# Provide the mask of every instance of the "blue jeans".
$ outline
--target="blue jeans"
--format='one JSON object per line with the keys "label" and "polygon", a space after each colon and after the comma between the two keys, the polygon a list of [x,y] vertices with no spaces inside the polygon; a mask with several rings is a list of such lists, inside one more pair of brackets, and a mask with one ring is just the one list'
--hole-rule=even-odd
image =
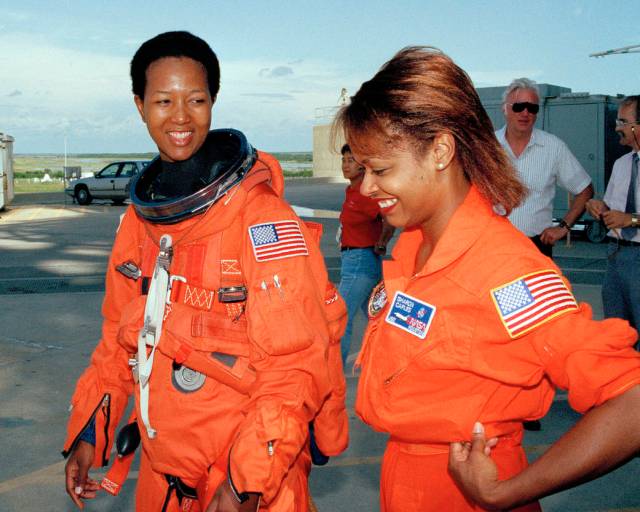
{"label": "blue jeans", "polygon": [[346,330],[341,342],[341,351],[343,364],[346,364],[346,360],[350,350],[353,322],[359,308],[367,315],[368,300],[373,287],[381,280],[382,274],[381,257],[370,248],[362,249],[353,249],[341,252],[341,279],[338,289],[346,304],[348,312],[348,320]]}
{"label": "blue jeans", "polygon": [[640,329],[640,247],[636,246],[631,247],[619,246],[614,242],[610,242],[607,250],[608,264],[602,287],[603,310],[605,318],[611,318],[615,317],[628,320],[632,327]]}

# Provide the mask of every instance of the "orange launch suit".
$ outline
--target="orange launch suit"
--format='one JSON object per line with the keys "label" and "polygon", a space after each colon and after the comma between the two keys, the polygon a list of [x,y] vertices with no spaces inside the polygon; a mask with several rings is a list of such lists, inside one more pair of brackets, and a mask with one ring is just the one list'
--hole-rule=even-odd
{"label": "orange launch suit", "polygon": [[[129,361],[137,351],[137,337],[142,325],[146,296],[141,293],[141,279],[136,281],[116,272],[116,266],[128,261],[135,263],[146,277],[152,274],[161,235],[171,234],[174,246],[170,275],[181,277],[174,282],[150,376],[149,419],[158,434],[151,440],[141,421],[142,455],[136,499],[137,511],[160,511],[167,491],[166,475],[173,475],[194,488],[201,482],[209,483],[209,496],[228,473],[237,491],[262,493],[260,511],[307,511],[307,478],[309,471],[308,424],[322,410],[316,430],[317,442],[326,455],[336,455],[347,446],[347,419],[344,407],[344,380],[339,369],[329,368],[328,358],[340,365],[339,340],[344,328],[344,304],[334,290],[325,298],[326,270],[316,239],[279,195],[282,189],[281,170],[275,158],[258,151],[258,159],[243,183],[259,172],[271,173],[271,183],[262,182],[252,187],[236,186],[205,213],[172,225],[145,223],[130,206],[121,222],[108,265],[104,304],[102,337],[75,390],[64,453],[68,453],[91,418],[95,418],[96,444],[94,466],[107,465],[115,431],[131,394],[135,394],[137,417],[141,417],[138,385],[134,383]],[[304,248],[287,257],[258,255],[249,229],[281,222],[297,225],[304,238]],[[181,391],[172,383],[174,369],[182,363],[191,368],[215,364],[222,381],[206,376],[202,387],[192,392]],[[222,303],[217,292],[221,287],[247,286],[246,302]],[[167,510],[201,510],[197,502],[179,505],[174,494]],[[335,303],[334,311],[325,303]]]}
{"label": "orange launch suit", "polygon": [[[475,421],[483,422],[488,437],[499,436],[499,443],[492,453],[502,480],[519,472],[528,464],[521,445],[522,421],[540,418],[550,409],[556,387],[568,390],[569,404],[581,414],[640,383],[640,355],[631,348],[638,335],[624,320],[593,321],[589,305],[576,303],[556,265],[541,253],[504,218],[497,215],[473,185],[461,206],[455,212],[423,269],[414,276],[415,256],[423,238],[419,229],[407,230],[400,236],[391,261],[384,261],[384,292],[374,292],[370,302],[370,321],[359,360],[362,367],[356,403],[356,413],[376,430],[390,433],[381,471],[381,509],[385,512],[469,511],[482,509],[465,499],[447,472],[449,442],[469,440]],[[519,300],[529,300],[522,286],[527,279],[532,290],[540,276],[550,277],[566,299],[561,308],[541,297],[539,310],[528,317],[514,319],[525,327],[510,323],[508,312],[518,315]],[[518,510],[539,510],[537,502]],[[538,318],[539,311],[549,313]]]}

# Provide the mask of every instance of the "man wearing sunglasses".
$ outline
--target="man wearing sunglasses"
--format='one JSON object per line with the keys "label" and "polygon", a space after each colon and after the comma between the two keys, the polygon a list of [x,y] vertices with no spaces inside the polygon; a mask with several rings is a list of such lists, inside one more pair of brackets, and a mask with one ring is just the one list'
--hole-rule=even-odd
{"label": "man wearing sunglasses", "polygon": [[[503,111],[507,125],[496,132],[496,136],[509,156],[521,179],[528,188],[529,193],[524,202],[510,214],[509,219],[519,230],[526,234],[545,255],[552,257],[552,246],[568,234],[572,226],[580,217],[585,209],[585,203],[594,195],[590,177],[563,141],[551,134],[534,128],[540,106],[538,89],[535,82],[526,78],[521,78],[513,81],[506,89],[503,95]],[[574,198],[567,213],[557,226],[552,226],[553,214],[553,204],[557,184],[572,194]]]}
{"label": "man wearing sunglasses", "polygon": [[640,150],[640,95],[624,97],[619,106],[615,129],[620,138],[620,144],[631,147],[631,151],[615,161],[603,200],[591,199],[587,204],[587,210],[594,218],[602,220],[609,229],[608,265],[602,288],[603,309],[605,318],[616,317],[626,319],[636,329],[640,329],[640,264],[640,219],[640,181],[638,177],[638,162]]}
{"label": "man wearing sunglasses", "polygon": [[[527,235],[543,254],[552,258],[552,248],[555,243],[566,236],[585,210],[585,203],[594,195],[590,177],[563,141],[550,133],[534,128],[540,106],[538,89],[535,82],[525,77],[513,81],[504,91],[502,107],[506,122],[505,126],[496,132],[497,138],[510,158],[521,180],[530,191],[522,204],[511,212],[509,219],[515,227]],[[569,209],[557,226],[553,226],[553,204],[557,184],[575,196]],[[524,422],[524,429],[536,431],[541,429],[540,421],[536,420]]]}

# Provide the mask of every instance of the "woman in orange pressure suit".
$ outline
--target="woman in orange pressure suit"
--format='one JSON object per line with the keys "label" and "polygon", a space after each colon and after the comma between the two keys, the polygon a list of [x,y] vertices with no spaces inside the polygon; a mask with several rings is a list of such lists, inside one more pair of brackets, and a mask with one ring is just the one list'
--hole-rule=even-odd
{"label": "woman in orange pressure suit", "polygon": [[[135,103],[160,154],[132,184],[132,202],[121,222],[108,265],[102,337],[74,392],[65,448],[67,493],[81,509],[84,499],[94,498],[99,484],[86,476],[90,466],[107,465],[116,427],[132,393],[135,397],[135,421],[129,424],[119,453],[126,454],[138,431],[143,445],[136,497],[136,510],[153,512],[308,511],[307,477],[310,466],[308,425],[329,397],[335,375],[329,373],[327,357],[329,339],[335,338],[334,359],[341,371],[339,349],[340,330],[330,333],[330,305],[345,309],[335,292],[325,295],[326,272],[321,254],[310,232],[282,198],[282,175],[276,159],[253,148],[241,132],[227,129],[210,131],[212,107],[219,89],[219,61],[205,41],[186,32],[167,32],[144,42],[130,64]],[[318,444],[328,456],[337,453],[326,442],[326,425],[336,427],[340,421],[326,422],[315,426]],[[104,479],[101,487],[116,495],[126,476],[126,469]],[[335,421],[341,417],[339,404],[331,404]],[[346,429],[335,438],[346,444]],[[122,458],[113,467],[123,468]]]}
{"label": "woman in orange pressure suit", "polygon": [[[631,348],[638,335],[624,320],[593,321],[588,304],[577,304],[561,271],[508,222],[506,215],[526,193],[494,135],[492,125],[468,76],[444,54],[431,48],[406,48],[384,65],[339,112],[336,127],[343,130],[356,160],[366,169],[361,192],[377,201],[388,224],[404,229],[390,259],[383,264],[383,282],[372,294],[369,305],[370,320],[358,362],[362,367],[356,404],[356,413],[376,430],[390,433],[381,471],[381,509],[386,512],[459,511],[493,509],[539,510],[536,498],[613,467],[640,448],[640,356]],[[522,422],[542,417],[551,405],[555,387],[568,389],[569,403],[585,417],[560,441],[528,468],[522,445]],[[492,449],[484,444],[483,425],[487,435],[498,440]]]}

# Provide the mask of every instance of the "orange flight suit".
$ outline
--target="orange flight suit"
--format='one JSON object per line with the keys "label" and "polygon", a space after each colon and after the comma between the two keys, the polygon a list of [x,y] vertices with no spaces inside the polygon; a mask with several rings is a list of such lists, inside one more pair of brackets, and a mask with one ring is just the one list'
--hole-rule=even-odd
{"label": "orange flight suit", "polygon": [[[577,305],[559,269],[505,219],[497,214],[473,185],[461,206],[455,212],[423,269],[414,276],[415,256],[423,238],[419,229],[407,230],[400,236],[391,261],[384,261],[384,293],[375,291],[370,301],[370,321],[359,360],[362,367],[356,403],[356,413],[376,430],[390,434],[381,473],[381,510],[387,512],[469,511],[482,509],[465,499],[447,472],[449,442],[470,440],[474,422],[483,422],[488,437],[500,436],[499,443],[492,453],[502,480],[521,471],[527,464],[521,442],[523,421],[543,417],[552,404],[555,386],[567,390],[570,405],[581,414],[640,383],[640,355],[631,348],[638,335],[624,320],[593,321],[589,305]],[[539,279],[549,279],[561,302],[535,291]],[[537,502],[518,510],[539,510]]]}
{"label": "orange flight suit", "polygon": [[[149,420],[158,433],[152,440],[139,420],[143,453],[136,497],[137,511],[158,511],[168,490],[164,475],[174,475],[193,488],[209,478],[209,492],[218,486],[227,469],[237,491],[262,493],[260,511],[307,511],[307,477],[311,465],[308,450],[308,425],[332,391],[327,358],[330,342],[339,343],[340,331],[328,333],[336,327],[328,323],[324,284],[327,278],[323,259],[313,235],[278,194],[283,186],[278,162],[269,155],[259,152],[257,162],[248,174],[272,169],[273,181],[250,187],[236,186],[204,213],[175,224],[163,225],[144,222],[131,206],[123,216],[108,265],[101,339],[74,392],[65,451],[70,452],[78,436],[95,412],[96,448],[95,466],[106,465],[117,426],[131,394],[135,394],[137,412],[140,419],[139,390],[127,361],[137,352],[137,337],[142,325],[146,296],[141,293],[141,280],[135,281],[116,271],[116,266],[132,260],[146,277],[152,275],[161,235],[170,234],[173,239],[173,255],[169,274],[185,278],[174,283],[150,377]],[[297,225],[305,241],[290,253],[287,247],[264,253],[252,228],[264,224],[274,226],[281,222]],[[191,392],[180,391],[173,382],[176,363],[193,360],[221,366],[224,383],[207,375],[201,388]],[[247,302],[221,303],[216,292],[221,286],[245,284]],[[336,453],[342,450],[329,442],[336,439],[346,445],[346,414],[337,434],[324,434],[325,446]],[[168,510],[182,510],[173,494]],[[334,398],[329,415],[340,415]],[[336,305],[344,312],[344,304],[335,296]],[[230,254],[239,256],[238,260],[224,258]],[[200,510],[197,502],[190,511]],[[221,364],[214,356],[227,361]]]}

